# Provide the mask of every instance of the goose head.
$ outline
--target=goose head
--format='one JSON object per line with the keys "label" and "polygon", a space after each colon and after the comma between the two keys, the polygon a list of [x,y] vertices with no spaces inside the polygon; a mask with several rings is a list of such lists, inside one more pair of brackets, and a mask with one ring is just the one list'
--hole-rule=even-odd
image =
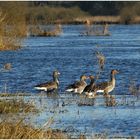
{"label": "goose head", "polygon": [[92,75],[90,75],[89,78],[90,80],[94,80],[96,78]]}
{"label": "goose head", "polygon": [[95,81],[95,77],[92,75],[90,75],[89,78],[90,80],[90,84],[93,84]]}
{"label": "goose head", "polygon": [[53,73],[53,78],[56,79],[59,77],[60,73],[58,70],[55,70]]}
{"label": "goose head", "polygon": [[111,75],[114,75],[119,73],[119,71],[114,69],[114,70],[111,71]]}
{"label": "goose head", "polygon": [[60,74],[56,69],[53,73],[53,77],[54,81],[58,84],[56,85],[59,85],[59,82],[58,78]]}
{"label": "goose head", "polygon": [[53,73],[54,78],[55,77],[59,77],[60,74],[58,70],[55,70]]}
{"label": "goose head", "polygon": [[89,77],[84,75],[83,74],[80,78],[81,81],[86,81],[84,80],[89,79]]}

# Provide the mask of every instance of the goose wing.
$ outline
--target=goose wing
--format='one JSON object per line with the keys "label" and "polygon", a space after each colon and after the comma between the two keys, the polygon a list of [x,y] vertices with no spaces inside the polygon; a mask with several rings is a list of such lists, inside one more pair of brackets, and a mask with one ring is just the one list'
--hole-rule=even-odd
{"label": "goose wing", "polygon": [[81,81],[77,81],[79,82],[76,82],[74,86],[76,87],[74,88],[77,88],[81,86],[84,86],[85,84],[85,82]]}
{"label": "goose wing", "polygon": [[46,87],[48,89],[53,89],[57,87],[57,84],[55,82],[51,81],[49,82],[44,83],[34,86],[37,87]]}
{"label": "goose wing", "polygon": [[76,81],[76,82],[68,86],[66,89],[71,89],[72,88],[73,89],[78,88],[83,85],[83,82],[79,81]]}
{"label": "goose wing", "polygon": [[97,84],[96,87],[97,90],[105,90],[109,85],[110,87],[110,82],[104,82]]}
{"label": "goose wing", "polygon": [[91,85],[87,85],[84,90],[83,92],[89,92],[91,89]]}
{"label": "goose wing", "polygon": [[83,92],[87,92],[94,91],[95,87],[95,84],[90,84],[86,86]]}

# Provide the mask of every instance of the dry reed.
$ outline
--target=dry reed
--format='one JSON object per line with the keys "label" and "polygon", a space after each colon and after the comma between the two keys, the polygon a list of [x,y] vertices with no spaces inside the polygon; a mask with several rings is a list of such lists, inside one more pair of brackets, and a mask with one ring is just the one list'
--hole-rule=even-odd
{"label": "dry reed", "polygon": [[96,54],[96,58],[97,56],[99,66],[101,70],[103,70],[105,63],[105,57],[101,52],[97,51]]}
{"label": "dry reed", "polygon": [[[140,99],[140,86],[136,85],[136,82],[135,81],[131,81],[129,86],[129,90],[130,94],[134,96],[133,101],[134,102],[138,100]],[[136,96],[136,100],[135,99]]]}
{"label": "dry reed", "polygon": [[66,139],[67,137],[67,135],[60,130],[53,130],[51,129],[45,130],[41,128],[42,129],[33,128],[32,126],[24,124],[22,120],[20,121],[16,122],[18,123],[6,122],[4,121],[0,123],[0,139],[45,139],[43,138],[48,139]]}
{"label": "dry reed", "polygon": [[38,111],[33,104],[29,103],[26,103],[22,100],[18,100],[14,99],[10,100],[2,99],[0,101],[0,114],[15,113],[19,113],[26,112],[24,113],[33,112],[38,112]]}

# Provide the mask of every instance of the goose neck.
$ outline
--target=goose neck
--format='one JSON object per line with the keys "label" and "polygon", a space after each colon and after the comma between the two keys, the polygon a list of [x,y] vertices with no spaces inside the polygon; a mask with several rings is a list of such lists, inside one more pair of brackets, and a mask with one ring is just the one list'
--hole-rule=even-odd
{"label": "goose neck", "polygon": [[59,84],[58,77],[54,76],[53,77],[53,81],[57,83],[58,86]]}

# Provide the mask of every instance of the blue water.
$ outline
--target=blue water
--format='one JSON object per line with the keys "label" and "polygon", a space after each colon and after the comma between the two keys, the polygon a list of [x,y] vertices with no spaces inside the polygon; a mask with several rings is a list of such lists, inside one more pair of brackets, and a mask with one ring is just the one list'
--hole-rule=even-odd
{"label": "blue water", "polygon": [[[51,127],[66,130],[73,129],[71,133],[83,133],[92,138],[92,134],[105,132],[107,131],[110,137],[114,135],[127,136],[135,136],[135,138],[140,138],[140,116],[139,100],[135,105],[121,106],[121,100],[117,98],[117,102],[120,102],[118,106],[114,107],[105,107],[103,101],[97,100],[95,106],[78,106],[78,102],[85,99],[78,96],[74,96],[62,94],[66,86],[76,80],[78,80],[81,74],[92,75],[90,74],[96,75],[99,69],[95,53],[96,51],[100,51],[105,55],[106,59],[104,71],[102,73],[98,82],[108,80],[111,69],[117,69],[121,72],[116,77],[116,87],[113,93],[121,95],[121,99],[124,94],[129,94],[128,88],[132,80],[135,80],[138,85],[140,84],[139,76],[140,74],[140,25],[111,25],[109,28],[111,36],[78,36],[84,29],[84,25],[63,25],[63,34],[58,37],[29,37],[24,39],[23,48],[17,51],[4,51],[0,52],[0,67],[2,68],[5,63],[12,63],[12,68],[10,71],[0,72],[0,91],[4,93],[5,89],[4,88],[6,84],[6,91],[10,93],[23,92],[34,94],[35,93],[39,93],[33,88],[35,85],[52,79],[52,70],[58,69],[61,74],[59,79],[60,83],[59,91],[60,97],[56,98],[40,97],[34,99],[36,104],[42,112],[38,115],[32,116],[31,120],[32,120],[34,124],[42,126],[50,117],[54,116],[54,122]],[[29,95],[29,102],[32,98]],[[64,101],[65,106],[61,106]]]}
{"label": "blue water", "polygon": [[139,84],[140,66],[140,25],[111,25],[109,29],[112,36],[79,36],[80,32],[83,32],[84,26],[82,25],[63,25],[63,34],[58,37],[31,37],[25,38],[23,44],[22,43],[23,49],[16,51],[4,51],[0,52],[0,67],[3,67],[3,64],[8,63],[12,63],[12,70],[8,72],[0,72],[0,89],[3,93],[5,83],[7,87],[7,92],[13,93],[18,92],[25,92],[34,93],[36,92],[33,87],[38,83],[45,82],[51,79],[52,71],[57,69],[61,72],[60,81],[60,92],[63,92],[66,86],[70,83],[78,79],[81,74],[91,74],[96,75],[99,69],[96,58],[95,53],[97,50],[101,52],[105,55],[106,59],[105,68],[99,80],[107,80],[111,69],[118,69],[120,72],[120,74],[116,76],[117,81],[116,88],[113,93],[120,94],[127,94],[130,80],[136,80]]}

